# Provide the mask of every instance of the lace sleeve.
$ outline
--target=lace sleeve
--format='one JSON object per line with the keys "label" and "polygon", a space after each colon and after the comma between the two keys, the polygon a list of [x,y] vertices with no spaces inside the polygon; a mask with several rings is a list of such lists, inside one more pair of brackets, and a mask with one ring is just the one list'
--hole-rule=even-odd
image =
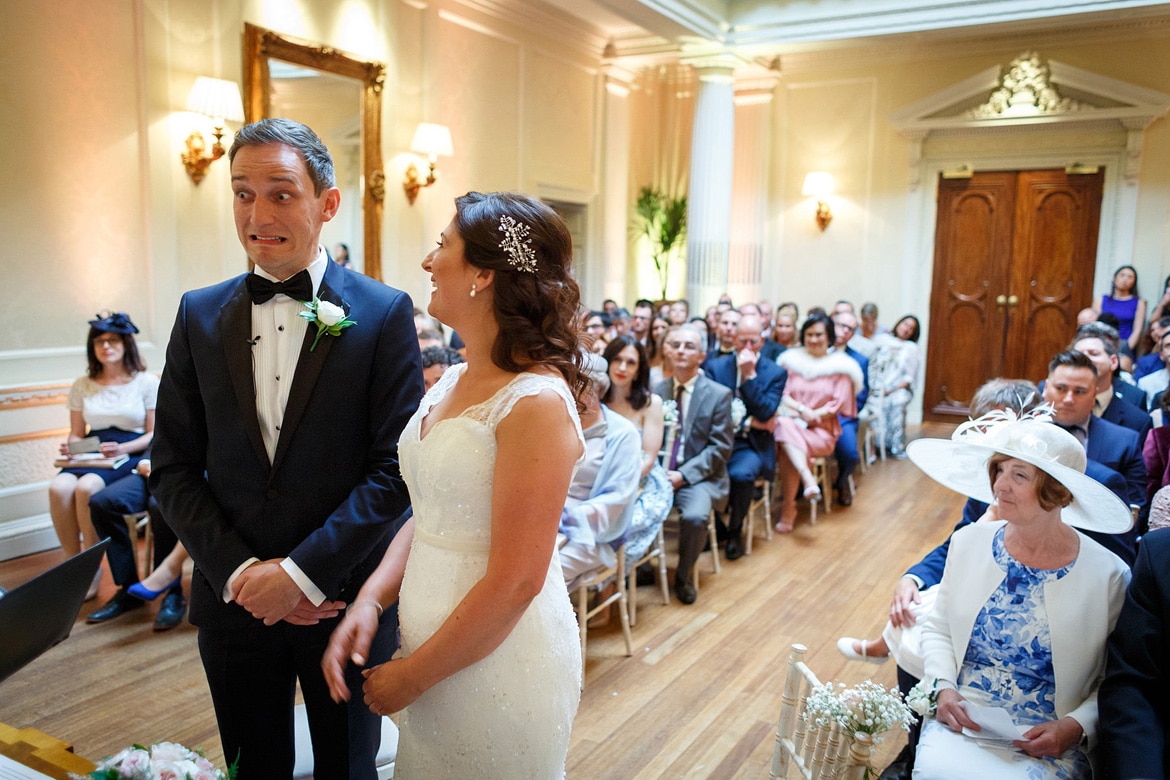
{"label": "lace sleeve", "polygon": [[506,387],[496,403],[486,410],[484,422],[493,430],[510,413],[516,402],[525,397],[535,395],[546,389],[551,389],[561,397],[572,421],[578,440],[584,449],[584,440],[575,401],[567,385],[562,379],[531,373],[525,373],[517,376],[515,380]]}

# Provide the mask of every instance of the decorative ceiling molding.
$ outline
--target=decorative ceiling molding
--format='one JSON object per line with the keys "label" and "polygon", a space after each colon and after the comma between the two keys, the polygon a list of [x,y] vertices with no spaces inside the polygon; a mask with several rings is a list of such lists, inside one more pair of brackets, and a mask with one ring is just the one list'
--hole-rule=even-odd
{"label": "decorative ceiling molding", "polygon": [[530,32],[556,39],[566,48],[573,49],[592,59],[602,57],[610,42],[604,31],[569,13],[538,0],[456,0],[460,5],[489,17],[515,25]]}

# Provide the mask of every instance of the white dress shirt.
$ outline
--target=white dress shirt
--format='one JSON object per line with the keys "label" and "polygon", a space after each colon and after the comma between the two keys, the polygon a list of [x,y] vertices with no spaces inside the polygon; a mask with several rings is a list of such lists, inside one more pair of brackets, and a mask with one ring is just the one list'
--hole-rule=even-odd
{"label": "white dress shirt", "polygon": [[[311,323],[298,315],[304,310],[303,303],[278,292],[270,301],[251,306],[252,360],[257,413],[266,450],[271,464],[274,458],[291,387],[306,334]],[[326,596],[290,558],[284,558],[280,564],[315,607],[325,600]],[[314,298],[319,290],[329,259],[320,246],[317,258],[307,269],[311,278]],[[228,579],[223,595],[224,602],[230,602],[235,580],[243,570],[260,559],[253,557],[243,562]],[[257,265],[252,272],[274,282],[286,281],[273,277]]]}

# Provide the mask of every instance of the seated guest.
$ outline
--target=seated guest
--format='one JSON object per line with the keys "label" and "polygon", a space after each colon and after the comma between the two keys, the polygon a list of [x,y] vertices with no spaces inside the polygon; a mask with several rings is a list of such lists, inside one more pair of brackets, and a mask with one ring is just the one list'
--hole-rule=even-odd
{"label": "seated guest", "polygon": [[704,344],[709,344],[711,340],[711,336],[705,319],[701,317],[693,317],[688,320],[688,323],[694,326],[700,333],[703,336]]}
{"label": "seated guest", "polygon": [[433,347],[440,347],[444,346],[444,340],[441,332],[435,329],[425,328],[417,332],[419,348],[421,350]]}
{"label": "seated guest", "polygon": [[1162,357],[1159,347],[1165,334],[1170,331],[1170,316],[1164,316],[1150,322],[1148,329],[1148,337],[1144,344],[1147,352],[1135,361],[1133,369],[1133,379],[1138,383],[1145,376],[1164,368],[1166,364]]}
{"label": "seated guest", "polygon": [[863,379],[862,389],[856,394],[852,416],[838,410],[840,432],[834,450],[834,457],[838,465],[838,470],[834,488],[837,493],[838,502],[845,507],[851,506],[853,498],[850,477],[859,464],[858,429],[859,425],[857,411],[865,406],[868,395],[868,359],[851,345],[858,326],[857,320],[853,312],[841,311],[832,317],[836,337],[835,350],[846,355],[857,363]]}
{"label": "seated guest", "polygon": [[[1100,725],[1100,768],[1109,780],[1132,780],[1170,777],[1170,644],[1166,639],[1170,626],[1170,531],[1160,530],[1148,534],[1143,538],[1127,595],[1115,628],[1108,641],[1105,677],[1098,693]],[[1155,517],[1151,510],[1151,529]]]}
{"label": "seated guest", "polygon": [[[109,458],[127,457],[117,468],[90,468],[81,463],[77,466],[64,468],[49,482],[49,509],[55,532],[65,556],[72,556],[98,542],[89,507],[91,497],[115,482],[131,474],[152,442],[159,378],[148,372],[138,350],[134,335],[140,331],[125,313],[100,312],[89,325],[86,347],[88,366],[86,375],[75,381],[69,391],[67,401],[70,423],[68,441],[60,446],[61,456],[70,456],[69,444],[89,438],[99,438],[98,455]],[[96,597],[100,576],[100,569],[95,575],[86,599]]]}
{"label": "seated guest", "polygon": [[1141,455],[1141,443],[1135,430],[1112,423],[1103,417],[1099,418],[1093,415],[1094,404],[1098,401],[1096,367],[1090,358],[1077,350],[1066,350],[1053,358],[1049,365],[1049,375],[1043,387],[1043,399],[1054,407],[1054,422],[1071,432],[1084,445],[1088,458],[1119,473],[1126,482],[1125,501],[1130,504],[1144,505],[1147,497],[1146,472]]}
{"label": "seated guest", "polygon": [[1170,359],[1170,329],[1163,334],[1158,344],[1157,356],[1162,364],[1161,368],[1148,373],[1137,381],[1138,388],[1146,394],[1146,408],[1151,409],[1155,408],[1155,399],[1170,386],[1170,371],[1165,366]]}
{"label": "seated guest", "polygon": [[429,346],[421,350],[425,391],[429,390],[441,377],[450,366],[466,362],[463,356],[454,348],[439,346]]}
{"label": "seated guest", "polygon": [[584,320],[584,341],[594,353],[600,355],[608,341],[608,335],[612,326],[612,319],[603,311],[594,310],[588,313]]}
{"label": "seated guest", "polygon": [[793,346],[798,346],[796,318],[786,311],[776,311],[776,322],[772,324],[772,331],[771,336],[768,340],[768,352],[764,353],[764,359],[776,360],[782,352]]}
{"label": "seated guest", "polygon": [[709,351],[707,355],[708,359],[725,355],[730,355],[736,352],[735,342],[736,334],[741,315],[739,311],[730,308],[720,314],[715,334],[716,344],[715,348]]}
{"label": "seated guest", "polygon": [[873,421],[875,432],[882,438],[884,449],[896,458],[905,458],[905,429],[906,409],[912,397],[917,377],[919,358],[917,343],[920,336],[920,323],[914,315],[906,315],[898,321],[890,333],[881,334],[875,341],[875,352],[870,356],[869,375],[870,394],[861,416]]}
{"label": "seated guest", "polygon": [[610,314],[612,322],[613,338],[629,333],[631,329],[631,316],[629,311],[623,307],[616,307]]}
{"label": "seated guest", "polygon": [[672,325],[679,325],[687,323],[690,319],[690,313],[689,302],[685,299],[678,299],[670,303],[667,312],[668,319]]}
{"label": "seated guest", "polygon": [[674,493],[664,467],[658,460],[664,438],[664,408],[662,398],[650,390],[650,373],[645,351],[631,334],[616,339],[607,346],[604,357],[607,362],[610,387],[601,400],[607,409],[628,419],[641,434],[641,463],[639,487],[626,539],[627,557],[634,560],[642,557],[655,539],[673,504]]}
{"label": "seated guest", "polygon": [[655,387],[663,380],[670,377],[673,369],[663,347],[665,335],[670,326],[669,322],[665,317],[656,315],[652,320],[651,324],[650,341],[654,344],[652,349],[648,347],[647,352],[651,374],[650,378],[651,386]]}
{"label": "seated guest", "polygon": [[[1105,666],[1105,644],[1121,609],[1130,573],[1126,564],[1074,528],[1089,528],[1105,533],[1124,533],[1133,523],[1128,508],[1103,486],[1084,474],[1086,458],[1079,441],[1057,427],[1037,420],[982,420],[947,440],[918,440],[909,449],[914,463],[945,486],[982,501],[996,500],[998,520],[975,524],[955,534],[936,602],[922,632],[924,680],[932,680],[938,709],[923,725],[914,767],[915,778],[1093,778],[1087,751],[1095,747],[1098,718],[1096,693]],[[980,730],[966,704],[1003,708],[1023,731],[1012,750],[993,747],[963,734],[963,729]]]}
{"label": "seated guest", "polygon": [[[90,514],[99,537],[111,540],[106,552],[112,577],[119,589],[108,602],[87,617],[87,623],[102,623],[138,608],[166,594],[154,624],[155,631],[167,630],[178,626],[186,611],[186,601],[182,589],[182,567],[188,556],[173,531],[162,516],[157,504],[149,495],[146,480],[150,473],[150,459],[144,458],[136,465],[136,472],[120,479],[90,498]],[[140,584],[137,560],[137,537],[132,537],[123,516],[136,514],[143,511],[149,512],[153,542],[152,560],[156,562],[154,571]]]}
{"label": "seated guest", "polygon": [[[1148,415],[1144,414],[1147,407],[1145,394],[1134,385],[1121,379],[1119,373],[1118,346],[1120,342],[1113,328],[1098,322],[1082,326],[1078,329],[1070,348],[1083,352],[1091,358],[1097,368],[1097,403],[1094,408],[1094,415],[1138,431],[1142,439],[1148,427]],[[1125,400],[1129,405],[1112,409],[1115,400]]]}
{"label": "seated guest", "polygon": [[640,474],[641,437],[632,424],[620,415],[605,409],[599,398],[610,388],[604,359],[590,353],[582,368],[592,385],[581,397],[586,409],[579,413],[587,450],[572,479],[558,529],[569,540],[558,551],[567,587],[573,590],[596,570],[613,565],[616,559],[615,549],[619,548],[625,536],[633,510]]}
{"label": "seated guest", "polygon": [[703,363],[703,370],[712,379],[729,388],[742,407],[742,414],[738,420],[733,410],[734,441],[728,468],[730,481],[729,498],[729,518],[726,529],[726,555],[729,560],[738,560],[744,553],[743,524],[749,510],[756,480],[762,478],[771,480],[775,472],[775,448],[771,431],[771,419],[776,412],[784,392],[788,372],[774,363],[759,359],[763,342],[760,317],[755,313],[743,315],[738,322],[734,344],[737,353],[709,359]]}
{"label": "seated guest", "polygon": [[630,332],[644,347],[648,347],[652,340],[650,336],[650,328],[653,317],[653,303],[646,299],[639,299],[634,305],[630,326]]}
{"label": "seated guest", "polygon": [[675,401],[679,421],[668,429],[665,449],[667,475],[674,491],[674,504],[680,514],[679,561],[675,577],[675,594],[683,604],[693,604],[697,596],[694,581],[694,567],[707,539],[706,524],[712,510],[723,506],[727,499],[729,487],[727,464],[732,451],[731,390],[699,373],[699,366],[705,352],[702,336],[692,325],[674,326],[666,332],[664,339],[665,348],[673,368],[673,375],[654,388],[658,396]]}
{"label": "seated guest", "polygon": [[829,455],[834,451],[841,429],[838,414],[857,417],[856,394],[862,390],[864,381],[858,364],[847,355],[828,349],[836,340],[836,332],[831,319],[823,313],[813,313],[807,318],[801,328],[801,348],[790,349],[781,354],[778,362],[789,374],[779,415],[775,418],[774,437],[781,450],[779,461],[781,484],[774,494],[773,506],[779,509],[776,531],[782,533],[792,532],[796,515],[796,501],[798,492],[811,501],[819,500],[821,493],[812,469],[812,459]]}
{"label": "seated guest", "polygon": [[1164,486],[1156,492],[1151,500],[1148,524],[1148,532],[1170,527],[1170,486]]}

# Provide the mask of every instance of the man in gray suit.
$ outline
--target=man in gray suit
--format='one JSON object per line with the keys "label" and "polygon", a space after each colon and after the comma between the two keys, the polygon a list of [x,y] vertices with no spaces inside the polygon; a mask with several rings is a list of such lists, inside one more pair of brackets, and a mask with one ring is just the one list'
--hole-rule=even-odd
{"label": "man in gray suit", "polygon": [[675,491],[674,503],[680,514],[679,560],[675,580],[676,597],[686,605],[697,600],[692,571],[706,539],[705,525],[713,508],[721,508],[727,499],[729,487],[727,465],[732,447],[731,390],[699,373],[699,366],[706,354],[703,335],[692,324],[673,326],[666,334],[664,342],[674,365],[674,376],[660,383],[654,390],[664,399],[673,400],[678,406],[678,423],[668,426],[665,444],[667,474]]}

